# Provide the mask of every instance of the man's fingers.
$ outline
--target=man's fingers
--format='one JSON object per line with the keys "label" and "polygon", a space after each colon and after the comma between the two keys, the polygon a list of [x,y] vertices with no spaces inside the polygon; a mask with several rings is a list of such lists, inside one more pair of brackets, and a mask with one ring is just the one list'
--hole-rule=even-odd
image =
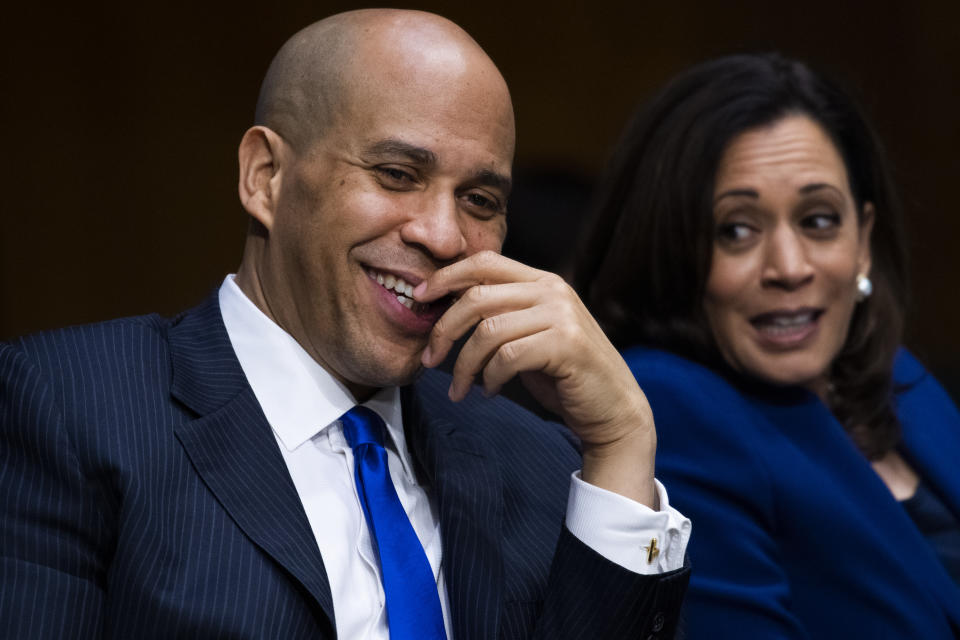
{"label": "man's fingers", "polygon": [[549,368],[553,352],[549,343],[552,339],[550,331],[542,331],[503,344],[493,355],[489,360],[483,370],[483,384],[485,393],[489,395],[497,393],[508,381],[521,372],[534,371],[542,371]]}
{"label": "man's fingers", "polygon": [[477,285],[470,288],[445,312],[432,329],[427,348],[422,359],[424,366],[433,366],[443,361],[452,345],[472,327],[485,319],[514,310],[531,307],[541,301],[544,291],[535,283],[522,282],[496,285]]}
{"label": "man's fingers", "polygon": [[550,318],[527,309],[488,317],[480,322],[470,339],[465,343],[459,354],[453,369],[453,380],[451,386],[451,396],[459,400],[466,395],[476,375],[480,373],[501,347],[510,342],[550,329]]}
{"label": "man's fingers", "polygon": [[465,290],[476,285],[531,281],[548,274],[491,251],[483,251],[438,270],[414,289],[413,298],[418,302],[431,302],[448,294]]}

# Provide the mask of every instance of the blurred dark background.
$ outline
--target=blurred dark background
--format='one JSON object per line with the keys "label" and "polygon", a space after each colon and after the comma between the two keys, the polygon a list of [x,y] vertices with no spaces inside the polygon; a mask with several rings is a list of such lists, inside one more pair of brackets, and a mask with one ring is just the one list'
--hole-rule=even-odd
{"label": "blurred dark background", "polygon": [[[114,0],[104,3],[21,4],[4,9],[3,42],[3,223],[0,227],[0,339],[41,329],[152,311],[172,314],[201,300],[239,261],[246,221],[236,195],[236,145],[251,121],[259,83],[274,52],[297,29],[328,14],[365,5],[343,2],[135,4]],[[809,62],[845,83],[863,104],[886,143],[907,208],[914,298],[907,341],[957,395],[960,386],[960,300],[955,279],[960,275],[960,220],[955,205],[960,157],[960,3],[742,2],[519,3],[490,0],[484,2],[396,4],[435,11],[463,25],[495,59],[512,89],[518,121],[517,195],[511,203],[509,251],[562,271],[566,249],[578,239],[579,218],[593,181],[633,108],[679,70],[708,57],[732,52],[777,50]],[[524,226],[524,211],[556,211],[545,228]]]}

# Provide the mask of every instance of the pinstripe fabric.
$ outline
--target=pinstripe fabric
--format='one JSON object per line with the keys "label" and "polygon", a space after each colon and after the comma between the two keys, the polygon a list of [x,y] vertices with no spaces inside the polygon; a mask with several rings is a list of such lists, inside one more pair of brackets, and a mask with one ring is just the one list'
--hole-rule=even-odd
{"label": "pinstripe fabric", "polygon": [[[203,305],[171,321],[151,315],[42,334],[0,346],[0,632],[10,638],[90,638],[333,638],[333,606],[319,551],[275,441],[230,346],[214,295]],[[576,449],[564,430],[527,414],[505,401],[470,398],[459,406],[446,401],[447,378],[430,372],[403,393],[404,420],[421,477],[438,498],[454,638],[619,638],[671,632],[688,572],[658,577],[635,576],[597,556],[562,528],[570,471],[580,465]]]}
{"label": "pinstripe fabric", "polygon": [[580,457],[570,432],[560,425],[546,422],[501,398],[486,399],[476,391],[456,406],[447,400],[448,376],[427,372],[415,386],[403,390],[404,421],[414,454],[438,497],[443,538],[445,572],[455,638],[584,638],[672,638],[690,571],[685,569],[660,576],[640,576],[613,564],[586,547],[563,527],[571,471],[580,468]]}

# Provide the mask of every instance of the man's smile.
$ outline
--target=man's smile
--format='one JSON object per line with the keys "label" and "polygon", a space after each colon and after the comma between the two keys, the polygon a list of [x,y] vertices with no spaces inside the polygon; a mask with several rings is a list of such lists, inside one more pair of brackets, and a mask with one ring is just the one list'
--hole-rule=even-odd
{"label": "man's smile", "polygon": [[430,303],[418,303],[412,298],[413,289],[424,279],[411,275],[401,275],[367,267],[363,267],[370,280],[378,285],[380,290],[386,294],[380,299],[385,299],[388,315],[404,328],[415,333],[427,333],[453,302],[453,296],[446,296]]}

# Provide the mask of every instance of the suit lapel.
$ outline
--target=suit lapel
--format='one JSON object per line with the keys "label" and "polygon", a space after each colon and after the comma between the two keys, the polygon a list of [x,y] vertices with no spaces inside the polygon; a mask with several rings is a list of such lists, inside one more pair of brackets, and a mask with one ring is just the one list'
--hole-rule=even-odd
{"label": "suit lapel", "polygon": [[895,402],[897,414],[902,426],[902,439],[903,453],[916,468],[921,477],[933,487],[956,516],[960,518],[960,475],[956,471],[956,453],[960,448],[960,411],[940,385],[908,351],[901,349],[897,354],[894,366],[894,382],[898,389]]}
{"label": "suit lapel", "polygon": [[[916,380],[924,386],[899,398],[898,414],[901,420],[903,452],[925,483],[929,484],[955,516],[960,517],[960,476],[957,472],[956,452],[960,450],[960,413],[945,392],[933,380]],[[945,572],[938,572],[940,583],[934,583],[934,590],[944,603],[956,628],[960,630],[960,590]],[[930,375],[923,371],[919,375],[925,378]]]}
{"label": "suit lapel", "polygon": [[437,499],[443,548],[443,567],[450,607],[454,638],[497,638],[502,597],[503,572],[501,547],[502,487],[495,460],[475,431],[429,415],[414,387],[403,389],[404,424],[419,471],[426,477],[422,478]]}
{"label": "suit lapel", "polygon": [[317,543],[272,432],[236,358],[223,324],[215,294],[205,304],[186,314],[168,331],[173,371],[172,395],[199,415],[197,419],[179,426],[176,434],[201,478],[231,517],[250,539],[300,582],[326,614],[333,630],[334,613],[329,585]]}
{"label": "suit lapel", "polygon": [[912,403],[911,412],[902,411],[900,416],[903,427],[903,442],[906,454],[922,478],[932,486],[956,516],[960,519],[960,475],[957,471],[956,451],[960,451],[960,416],[948,398],[932,398],[927,395]]}
{"label": "suit lapel", "polygon": [[[762,400],[756,405],[779,430],[790,432],[792,441],[804,450],[811,460],[816,460],[836,482],[841,482],[858,507],[859,516],[873,523],[882,534],[876,539],[892,550],[917,547],[925,552],[908,555],[907,560],[895,557],[891,559],[913,576],[921,576],[917,584],[928,590],[932,598],[941,604],[954,625],[960,627],[960,592],[932,551],[903,508],[891,499],[889,491],[858,451],[832,413],[812,394],[804,391],[784,389],[771,393],[777,401]],[[946,467],[955,466],[955,462],[946,464],[946,459],[959,448],[957,437],[937,433],[944,421],[943,416],[923,415],[924,422],[914,423],[916,416],[911,409],[902,414],[904,445],[921,476],[935,486]],[[916,398],[909,401],[921,400],[916,410],[922,412],[928,398]],[[930,443],[918,444],[931,437]]]}

